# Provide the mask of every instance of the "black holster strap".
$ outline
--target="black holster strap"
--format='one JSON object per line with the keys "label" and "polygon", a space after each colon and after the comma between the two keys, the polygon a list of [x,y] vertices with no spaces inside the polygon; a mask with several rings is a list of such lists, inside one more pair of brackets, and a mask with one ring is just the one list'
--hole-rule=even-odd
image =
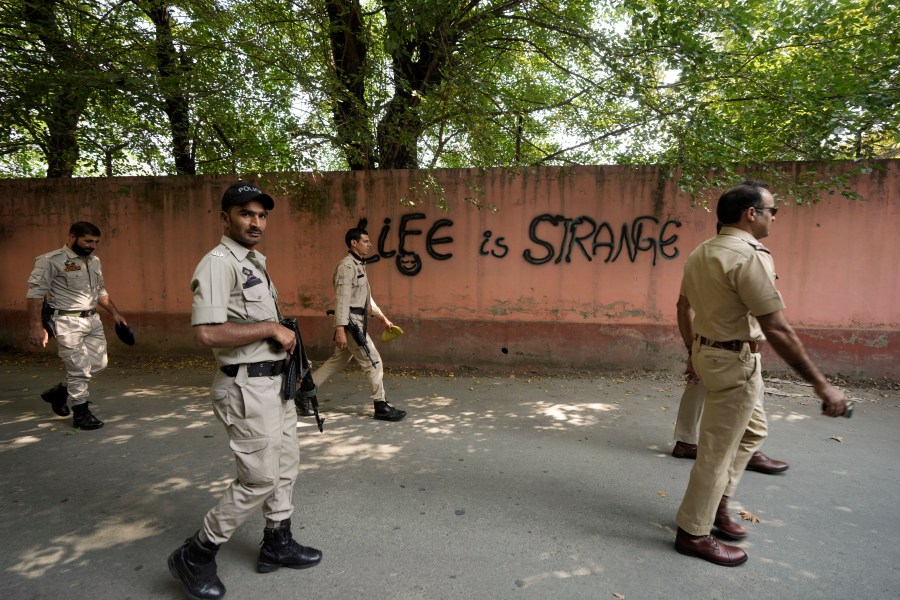
{"label": "black holster strap", "polygon": [[361,307],[350,307],[349,311],[350,311],[351,314],[363,315],[363,317],[366,313],[365,308]]}
{"label": "black holster strap", "polygon": [[[284,361],[263,361],[265,362],[251,363],[246,364],[248,377],[253,377],[276,376],[282,374],[284,367]],[[240,366],[238,363],[231,365],[223,365],[220,369],[224,374],[230,377],[236,377]]]}

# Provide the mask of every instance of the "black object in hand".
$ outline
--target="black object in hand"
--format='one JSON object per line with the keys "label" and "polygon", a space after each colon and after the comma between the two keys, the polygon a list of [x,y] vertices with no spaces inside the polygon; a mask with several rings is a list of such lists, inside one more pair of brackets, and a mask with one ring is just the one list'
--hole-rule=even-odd
{"label": "black object in hand", "polygon": [[115,332],[119,339],[124,343],[130,346],[135,345],[136,341],[134,332],[132,328],[125,324],[117,323],[115,326]]}

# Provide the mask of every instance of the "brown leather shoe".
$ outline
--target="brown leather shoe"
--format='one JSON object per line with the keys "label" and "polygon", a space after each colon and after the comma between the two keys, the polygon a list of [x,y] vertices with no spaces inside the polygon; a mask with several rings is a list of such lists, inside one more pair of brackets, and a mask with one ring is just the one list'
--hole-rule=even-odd
{"label": "brown leather shoe", "polygon": [[676,441],[675,445],[672,451],[672,456],[676,458],[692,459],[696,459],[697,451],[697,444],[690,444],[680,441]]}
{"label": "brown leather shoe", "polygon": [[717,509],[714,522],[714,526],[717,531],[717,537],[732,540],[740,540],[746,538],[748,534],[748,530],[738,522],[731,519],[728,507],[728,496],[723,496]]}
{"label": "brown leather shoe", "polygon": [[679,553],[700,558],[721,566],[737,566],[746,562],[748,558],[747,554],[742,549],[719,542],[713,535],[697,536],[689,534],[678,527],[675,543],[675,548]]}
{"label": "brown leather shoe", "polygon": [[747,465],[746,470],[759,472],[766,474],[775,474],[785,472],[790,466],[785,462],[769,458],[761,452],[757,451],[752,455],[750,460]]}

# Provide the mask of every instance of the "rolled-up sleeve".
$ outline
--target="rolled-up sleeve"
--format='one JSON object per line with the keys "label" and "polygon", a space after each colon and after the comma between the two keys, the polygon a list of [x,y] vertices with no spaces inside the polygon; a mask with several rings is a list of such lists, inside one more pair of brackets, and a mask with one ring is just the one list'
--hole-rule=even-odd
{"label": "rolled-up sleeve", "polygon": [[98,277],[98,299],[109,295],[105,287],[105,280],[103,276],[102,269],[103,268],[98,265],[97,273]]}
{"label": "rolled-up sleeve", "polygon": [[28,280],[28,290],[26,296],[27,299],[43,299],[50,289],[52,277],[51,269],[49,267],[49,258],[46,256],[40,256],[35,258],[33,269]]}
{"label": "rolled-up sleeve", "polygon": [[196,269],[191,282],[193,296],[191,322],[192,326],[207,324],[220,324],[227,322],[228,312],[228,304],[230,293],[236,282],[234,271],[224,258],[209,254],[201,260]]}
{"label": "rolled-up sleeve", "polygon": [[345,262],[341,262],[336,268],[333,280],[336,298],[334,323],[336,327],[345,326],[349,323],[352,291],[352,284],[355,277],[355,272],[352,266]]}

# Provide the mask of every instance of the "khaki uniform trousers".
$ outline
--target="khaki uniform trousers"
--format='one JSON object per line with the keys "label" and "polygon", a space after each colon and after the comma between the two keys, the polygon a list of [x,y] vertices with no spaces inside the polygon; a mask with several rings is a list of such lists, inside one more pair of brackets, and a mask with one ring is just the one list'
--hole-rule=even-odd
{"label": "khaki uniform trousers", "polygon": [[313,381],[318,386],[323,384],[334,375],[347,367],[351,359],[355,359],[367,376],[369,381],[372,401],[379,401],[386,400],[383,382],[383,362],[373,342],[367,333],[366,337],[367,343],[372,358],[376,363],[375,368],[365,353],[348,333],[347,338],[347,347],[341,351],[338,347],[329,359],[313,372]]}
{"label": "khaki uniform trousers", "polygon": [[55,315],[53,319],[53,325],[56,336],[59,356],[65,365],[67,373],[66,386],[71,405],[79,405],[88,401],[89,394],[88,385],[93,375],[105,369],[108,363],[107,344],[100,315],[95,314],[89,317]]}
{"label": "khaki uniform trousers", "polygon": [[700,383],[687,383],[680,401],[675,425],[674,440],[696,445],[699,437],[699,424],[706,392],[706,388]]}
{"label": "khaki uniform trousers", "polygon": [[283,375],[268,377],[248,377],[246,367],[242,365],[234,379],[217,370],[211,390],[214,413],[225,427],[235,459],[237,475],[215,506],[205,515],[203,530],[207,539],[217,545],[228,541],[237,527],[260,506],[269,527],[291,517],[293,510],[293,488],[299,472],[299,448],[296,427],[296,414],[293,402],[283,402],[281,392]]}
{"label": "khaki uniform trousers", "polygon": [[763,405],[764,386],[761,374],[760,354],[751,352],[745,343],[740,353],[701,345],[696,340],[693,345],[693,365],[707,390],[703,404],[697,458],[691,472],[687,489],[676,517],[677,526],[692,535],[708,535],[712,528],[716,511],[722,496],[731,496],[739,483],[752,454],[760,448],[767,434],[767,423]]}

